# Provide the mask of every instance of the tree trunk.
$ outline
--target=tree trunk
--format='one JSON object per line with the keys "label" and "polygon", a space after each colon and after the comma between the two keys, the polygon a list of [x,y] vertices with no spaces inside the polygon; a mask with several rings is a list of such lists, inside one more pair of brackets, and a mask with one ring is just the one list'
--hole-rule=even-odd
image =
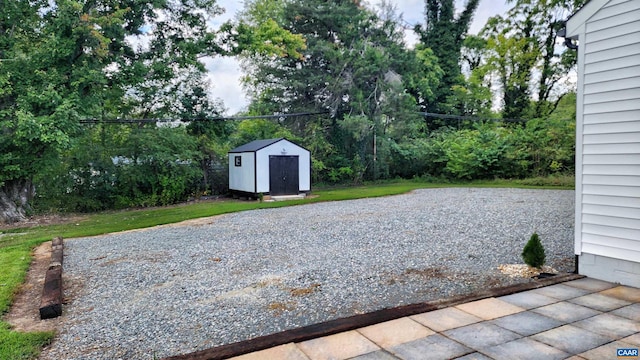
{"label": "tree trunk", "polygon": [[35,188],[33,184],[30,180],[21,179],[19,180],[15,180],[5,181],[4,185],[0,187],[0,223],[12,223],[21,221],[26,219],[26,213],[30,208],[29,203],[35,194]]}

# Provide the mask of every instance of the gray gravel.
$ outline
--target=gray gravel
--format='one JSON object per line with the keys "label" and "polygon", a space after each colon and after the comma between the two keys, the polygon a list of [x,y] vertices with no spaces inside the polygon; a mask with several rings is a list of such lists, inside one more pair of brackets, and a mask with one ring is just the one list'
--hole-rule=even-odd
{"label": "gray gravel", "polygon": [[54,343],[43,352],[41,359],[149,359],[191,352],[315,323],[385,308],[467,294],[491,286],[502,286],[530,280],[508,278],[496,269],[499,264],[521,263],[520,252],[532,233],[537,230],[546,249],[547,263],[564,272],[573,270],[573,239],[574,191],[450,188],[421,190],[406,195],[242,212],[214,218],[209,225],[166,227],[66,241],[64,271],[67,284],[82,284],[64,310],[63,327]]}

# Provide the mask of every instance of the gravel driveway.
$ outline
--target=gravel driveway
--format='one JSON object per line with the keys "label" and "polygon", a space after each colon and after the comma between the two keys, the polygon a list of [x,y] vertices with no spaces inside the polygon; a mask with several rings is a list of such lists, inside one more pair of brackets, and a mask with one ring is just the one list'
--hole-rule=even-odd
{"label": "gravel driveway", "polygon": [[521,263],[520,252],[532,233],[537,230],[546,249],[547,263],[562,271],[573,271],[573,243],[574,191],[450,188],[421,190],[406,195],[242,212],[212,218],[209,225],[165,227],[65,241],[65,281],[83,283],[66,308],[59,335],[52,345],[43,351],[41,359],[149,359],[191,352],[302,326],[384,308],[472,293],[478,289],[527,281],[503,276],[496,268],[499,264]]}

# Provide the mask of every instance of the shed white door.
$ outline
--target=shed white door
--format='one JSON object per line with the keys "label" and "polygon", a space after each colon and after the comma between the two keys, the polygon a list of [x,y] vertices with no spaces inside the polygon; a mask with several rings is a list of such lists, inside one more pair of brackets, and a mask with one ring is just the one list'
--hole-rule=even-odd
{"label": "shed white door", "polygon": [[283,156],[269,155],[269,169],[270,191],[270,195],[297,195],[299,191],[299,156]]}

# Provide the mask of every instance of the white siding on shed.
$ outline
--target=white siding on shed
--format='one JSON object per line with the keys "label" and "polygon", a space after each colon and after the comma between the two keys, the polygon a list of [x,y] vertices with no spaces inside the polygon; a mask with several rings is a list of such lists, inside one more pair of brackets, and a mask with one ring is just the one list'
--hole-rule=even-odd
{"label": "white siding on shed", "polygon": [[[296,157],[298,160],[298,185],[297,192],[311,192],[311,159],[309,151],[283,138],[273,139],[257,140],[231,150],[228,155],[229,163],[229,190],[254,194],[267,193],[271,193],[270,185],[270,156],[285,156]],[[241,157],[240,166],[236,166],[235,157]]]}
{"label": "white siding on shed", "polygon": [[[285,154],[288,155],[295,155],[299,157],[299,177],[300,191],[310,191],[310,167],[311,161],[310,156],[310,152],[288,141],[282,141],[271,145],[257,152],[256,157],[257,162],[256,173],[259,174],[269,174],[269,155],[276,155]],[[270,191],[269,186],[270,186],[268,176],[264,176],[262,177],[258,177],[257,192],[260,193],[266,193]]]}
{"label": "white siding on shed", "polygon": [[640,263],[640,0],[592,0],[568,21],[567,28],[568,36],[579,39],[578,62],[578,93],[576,161],[576,255],[585,253]]}
{"label": "white siding on shed", "polygon": [[[229,189],[236,190],[247,192],[255,192],[255,158],[253,153],[231,153],[229,156]],[[235,166],[235,158],[239,156],[241,159],[241,166]]]}

